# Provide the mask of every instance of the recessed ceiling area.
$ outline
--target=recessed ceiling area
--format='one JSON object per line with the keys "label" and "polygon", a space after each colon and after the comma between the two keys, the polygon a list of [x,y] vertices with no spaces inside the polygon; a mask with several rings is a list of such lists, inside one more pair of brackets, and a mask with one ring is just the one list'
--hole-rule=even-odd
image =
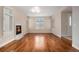
{"label": "recessed ceiling area", "polygon": [[62,8],[62,6],[37,6],[40,8],[40,12],[38,13],[33,13],[32,14],[31,9],[36,6],[17,6],[17,8],[23,12],[28,16],[51,16],[57,12],[58,10]]}
{"label": "recessed ceiling area", "polygon": [[72,12],[72,7],[68,7],[66,8],[61,12]]}

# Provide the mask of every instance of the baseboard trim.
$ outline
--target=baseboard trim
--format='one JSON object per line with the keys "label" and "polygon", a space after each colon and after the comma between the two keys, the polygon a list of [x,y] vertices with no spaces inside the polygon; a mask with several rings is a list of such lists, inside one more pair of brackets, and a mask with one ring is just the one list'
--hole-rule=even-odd
{"label": "baseboard trim", "polygon": [[52,33],[50,33],[56,37],[56,38],[60,39],[62,38],[58,36]]}
{"label": "baseboard trim", "polygon": [[16,35],[15,40],[19,40],[27,34],[26,32],[26,34],[22,34]]}
{"label": "baseboard trim", "polygon": [[78,51],[79,49],[79,47],[76,46],[72,44],[72,47],[77,49]]}
{"label": "baseboard trim", "polygon": [[[25,36],[27,34],[29,33],[27,33],[23,35],[19,35],[19,36],[12,39],[8,41],[7,41],[0,45],[0,48],[3,47],[9,43],[15,40],[19,40]],[[0,39],[1,39],[1,38],[0,37]]]}
{"label": "baseboard trim", "polygon": [[13,40],[10,40],[6,42],[4,42],[4,43],[0,45],[0,49],[2,47],[15,40],[16,39],[11,39]]}

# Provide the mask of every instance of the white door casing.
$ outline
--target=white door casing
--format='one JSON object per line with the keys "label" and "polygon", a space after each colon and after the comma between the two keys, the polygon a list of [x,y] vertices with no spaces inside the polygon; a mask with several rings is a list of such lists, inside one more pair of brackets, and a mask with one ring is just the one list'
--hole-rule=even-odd
{"label": "white door casing", "polygon": [[4,7],[3,10],[3,40],[5,40],[5,42],[13,39],[14,37],[14,19],[12,9],[11,7]]}

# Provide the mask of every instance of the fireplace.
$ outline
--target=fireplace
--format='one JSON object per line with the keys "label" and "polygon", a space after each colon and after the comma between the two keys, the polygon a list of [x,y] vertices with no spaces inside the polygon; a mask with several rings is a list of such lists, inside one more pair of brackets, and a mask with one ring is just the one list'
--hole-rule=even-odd
{"label": "fireplace", "polygon": [[22,32],[21,25],[16,25],[16,35],[20,34]]}

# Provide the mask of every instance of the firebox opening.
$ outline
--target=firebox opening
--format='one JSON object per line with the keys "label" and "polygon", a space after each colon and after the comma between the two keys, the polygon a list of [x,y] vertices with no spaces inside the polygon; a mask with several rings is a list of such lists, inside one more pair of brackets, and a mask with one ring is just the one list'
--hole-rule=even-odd
{"label": "firebox opening", "polygon": [[16,35],[20,34],[22,32],[21,25],[16,25]]}

